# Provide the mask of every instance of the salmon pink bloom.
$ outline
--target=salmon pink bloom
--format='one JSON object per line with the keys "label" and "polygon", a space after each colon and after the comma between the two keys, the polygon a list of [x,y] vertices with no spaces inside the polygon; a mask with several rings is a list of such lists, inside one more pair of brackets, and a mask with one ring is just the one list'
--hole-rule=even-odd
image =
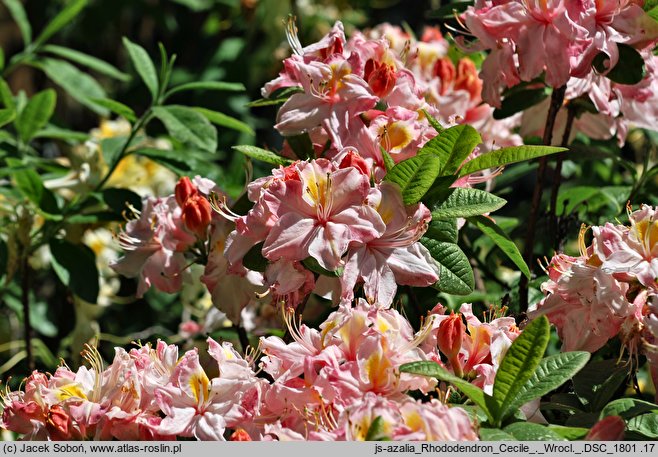
{"label": "salmon pink bloom", "polygon": [[386,225],[386,229],[381,236],[366,242],[354,243],[349,251],[341,281],[343,300],[352,301],[354,285],[363,280],[367,300],[386,308],[392,303],[398,284],[421,286],[431,285],[438,280],[438,267],[425,247],[418,242],[427,229],[431,216],[429,211],[422,203],[406,208],[403,204],[400,192],[396,185],[389,183],[382,183],[379,187],[379,191],[371,196],[371,203],[376,209]]}
{"label": "salmon pink bloom", "polygon": [[365,203],[370,187],[368,177],[353,167],[338,169],[328,160],[320,159],[313,161],[300,163],[296,166],[300,180],[274,181],[263,196],[272,213],[277,215],[278,219],[268,234],[263,247],[263,255],[273,261],[282,258],[293,261],[300,261],[312,256],[323,268],[334,271],[340,265],[342,257],[351,242],[366,242],[380,235],[386,229],[383,222],[376,211]]}

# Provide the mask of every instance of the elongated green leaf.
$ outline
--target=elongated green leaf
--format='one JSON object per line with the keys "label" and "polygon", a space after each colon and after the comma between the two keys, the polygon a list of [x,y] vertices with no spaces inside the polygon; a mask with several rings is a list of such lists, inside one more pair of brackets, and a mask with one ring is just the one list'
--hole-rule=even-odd
{"label": "elongated green leaf", "polygon": [[563,438],[570,441],[577,440],[581,439],[585,437],[589,431],[587,428],[563,426],[559,425],[549,424],[548,428],[559,435]]}
{"label": "elongated green leaf", "polygon": [[436,378],[454,385],[487,414],[487,417],[492,418],[488,405],[486,400],[489,396],[483,392],[480,388],[452,374],[443,368],[438,363],[431,361],[418,361],[404,364],[400,366],[399,371],[403,372]]}
{"label": "elongated green leaf", "polygon": [[339,277],[342,275],[344,268],[340,267],[334,271],[328,270],[322,267],[316,259],[312,257],[307,257],[306,259],[302,260],[302,264],[309,270],[320,275],[331,277]]}
{"label": "elongated green leaf", "polygon": [[311,159],[315,157],[315,152],[313,144],[308,133],[304,131],[304,133],[297,135],[286,137],[286,140],[291,148],[295,154],[299,159],[304,160]]}
{"label": "elongated green leaf", "polygon": [[105,162],[110,168],[114,167],[117,161],[121,160],[121,154],[129,138],[123,137],[111,137],[101,140],[100,144],[101,148],[102,155]]}
{"label": "elongated green leaf", "polygon": [[121,81],[126,81],[130,80],[130,75],[122,72],[112,65],[102,60],[95,57],[76,50],[56,45],[46,45],[41,48],[41,50],[69,60],[105,75]]}
{"label": "elongated green leaf", "polygon": [[39,46],[44,43],[56,33],[70,22],[84,9],[87,4],[87,0],[71,0],[62,11],[59,12],[51,22],[47,24],[47,25],[35,40],[35,45]]}
{"label": "elongated green leaf", "polygon": [[540,88],[538,89],[528,89],[516,91],[504,98],[501,104],[501,108],[496,108],[493,113],[493,117],[498,120],[506,118],[540,103],[550,95],[550,89],[546,88]]}
{"label": "elongated green leaf", "polygon": [[515,401],[517,396],[522,390],[527,381],[533,376],[544,354],[550,338],[550,325],[548,320],[544,315],[528,323],[523,331],[514,341],[505,355],[496,374],[493,390],[493,396],[490,407],[495,423],[499,424],[502,420],[503,414]]}
{"label": "elongated green leaf", "polygon": [[25,46],[26,48],[32,41],[32,30],[24,8],[20,0],[3,0],[3,2],[9,11],[12,17],[18,26]]}
{"label": "elongated green leaf", "polygon": [[468,259],[461,249],[454,243],[438,241],[424,237],[420,241],[428,250],[433,258],[437,263],[439,267],[439,281],[433,286],[437,289],[444,292],[457,295],[466,295],[470,293],[474,290],[474,277],[472,268]]}
{"label": "elongated green leaf", "polygon": [[12,92],[7,83],[4,79],[0,77],[0,100],[7,109],[16,110],[16,105],[14,101]]}
{"label": "elongated green leaf", "polygon": [[257,160],[275,165],[281,165],[286,166],[293,162],[268,150],[248,145],[239,145],[231,147],[247,156]]}
{"label": "elongated green leaf", "polygon": [[485,153],[466,163],[459,171],[459,176],[465,176],[475,172],[513,163],[532,159],[568,150],[564,148],[545,146],[523,146],[508,147]]}
{"label": "elongated green leaf", "polygon": [[52,191],[44,187],[41,176],[33,169],[22,166],[18,160],[6,160],[12,169],[12,175],[17,187],[25,197],[29,199],[40,211],[41,215],[50,220],[61,219],[56,199]]}
{"label": "elongated green leaf", "polygon": [[54,239],[49,243],[52,256],[52,266],[55,272],[65,286],[66,285],[76,295],[87,302],[92,304],[96,304],[99,291],[99,276],[93,251],[86,246],[73,244],[65,240],[58,239]]}
{"label": "elongated green leaf", "polygon": [[140,196],[134,192],[127,189],[119,188],[107,188],[102,191],[102,198],[105,203],[115,215],[122,217],[129,205],[139,211],[142,209],[142,200]]}
{"label": "elongated green leaf", "polygon": [[503,420],[511,415],[523,405],[548,393],[556,389],[570,379],[581,369],[585,366],[590,357],[590,353],[586,352],[567,352],[553,355],[542,359],[533,375],[523,386],[518,392],[517,396],[508,406],[503,413]]}
{"label": "elongated green leaf", "polygon": [[214,111],[200,107],[194,107],[193,109],[204,116],[213,124],[252,135],[256,135],[251,127],[245,123],[237,119],[220,112]]}
{"label": "elongated green leaf", "polygon": [[480,439],[484,441],[516,441],[517,439],[512,435],[500,429],[496,428],[480,428],[479,433]]}
{"label": "elongated green leaf", "polygon": [[397,184],[400,188],[404,204],[408,205],[416,203],[421,199],[430,188],[439,174],[442,163],[441,158],[432,152],[422,151],[419,154],[401,162],[394,166],[390,172],[386,175],[385,180]]}
{"label": "elongated green leaf", "polygon": [[79,132],[61,128],[51,124],[38,131],[34,138],[47,138],[56,139],[75,142],[84,142],[88,140],[90,135],[84,132]]}
{"label": "elongated green leaf", "polygon": [[46,73],[48,77],[63,89],[73,98],[97,113],[104,116],[108,114],[108,110],[91,101],[93,99],[106,97],[105,91],[102,87],[95,79],[79,70],[71,64],[65,61],[47,58],[44,58],[32,64]]}
{"label": "elongated green leaf", "polygon": [[658,438],[658,413],[650,413],[648,414],[644,414],[634,417],[628,421],[627,426],[628,431],[638,433],[647,439],[654,440]]}
{"label": "elongated green leaf", "polygon": [[447,198],[432,208],[432,215],[433,219],[448,219],[460,217],[468,217],[475,216],[494,211],[505,205],[506,200],[484,191],[471,188],[450,188]]}
{"label": "elongated green leaf", "polygon": [[651,412],[658,412],[658,405],[641,400],[630,398],[622,398],[620,399],[614,400],[606,405],[602,410],[599,417],[602,419],[607,416],[617,415],[627,420],[639,415]]}
{"label": "elongated green leaf", "polygon": [[0,109],[0,127],[1,127],[9,123],[15,119],[15,115],[16,115],[15,111],[12,109]]}
{"label": "elongated green leaf", "polygon": [[90,100],[96,104],[105,108],[129,121],[134,122],[137,118],[134,112],[131,108],[124,104],[114,100],[107,98],[95,98]]}
{"label": "elongated green leaf", "polygon": [[163,122],[171,136],[184,143],[195,146],[204,151],[215,152],[217,145],[217,131],[203,115],[188,107],[176,105],[158,106],[153,108],[153,114]]}
{"label": "elongated green leaf", "polygon": [[52,89],[47,89],[36,94],[30,99],[28,103],[18,116],[16,120],[16,127],[19,133],[21,140],[27,143],[41,128],[45,126],[54,112],[57,97],[56,92]]}
{"label": "elongated green leaf", "polygon": [[381,416],[377,416],[372,422],[369,427],[366,434],[365,441],[388,441],[391,439],[386,434],[386,424]]}
{"label": "elongated green leaf", "polygon": [[441,171],[441,176],[454,175],[459,169],[465,160],[482,140],[478,132],[471,126],[467,124],[462,124],[446,129],[438,136],[434,138],[427,143],[427,147],[441,151],[441,155],[445,154],[446,158]]}
{"label": "elongated green leaf", "polygon": [[157,73],[153,62],[144,48],[137,44],[130,41],[127,37],[123,37],[123,43],[129,54],[131,60],[137,72],[149,90],[154,101],[156,100],[159,90],[159,85]]}
{"label": "elongated green leaf", "polygon": [[198,151],[188,150],[167,150],[151,148],[143,148],[131,152],[131,153],[149,158],[163,165],[179,175],[190,174],[194,172],[199,172],[206,170],[210,167],[210,162],[199,156]]}
{"label": "elongated green leaf", "polygon": [[252,107],[256,107],[269,106],[281,104],[285,103],[290,97],[296,93],[304,92],[304,89],[302,87],[294,86],[281,89],[276,91],[268,98],[259,99],[251,102],[245,106]]}
{"label": "elongated green leaf", "polygon": [[523,441],[565,441],[564,437],[547,427],[539,424],[524,422],[516,422],[505,427],[503,431],[513,436],[518,440]]}
{"label": "elongated green leaf", "polygon": [[422,112],[427,119],[429,123],[434,129],[439,134],[445,130],[445,128],[430,114],[425,110],[423,108]]}
{"label": "elongated green leaf", "polygon": [[198,82],[193,82],[182,84],[173,88],[168,91],[165,97],[166,98],[176,93],[187,91],[221,91],[242,92],[246,91],[245,86],[241,83],[214,81],[196,81]]}
{"label": "elongated green leaf", "polygon": [[457,219],[439,219],[431,221],[424,236],[427,238],[438,241],[442,241],[456,244],[458,238]]}
{"label": "elongated green leaf", "polygon": [[573,381],[575,393],[582,404],[587,406],[590,411],[600,411],[607,404],[627,378],[627,368],[622,360],[617,364],[617,360],[603,360],[591,362],[576,375],[574,377]]}
{"label": "elongated green leaf", "polygon": [[626,44],[618,43],[617,47],[619,54],[619,59],[616,65],[606,73],[610,64],[610,58],[605,52],[601,52],[593,59],[592,66],[600,73],[604,73],[607,78],[619,84],[632,85],[639,83],[644,77],[646,70],[643,57],[636,49]]}
{"label": "elongated green leaf", "polygon": [[530,271],[521,254],[516,245],[496,223],[490,219],[484,216],[474,216],[467,219],[473,224],[496,244],[519,269],[527,278],[530,278]]}

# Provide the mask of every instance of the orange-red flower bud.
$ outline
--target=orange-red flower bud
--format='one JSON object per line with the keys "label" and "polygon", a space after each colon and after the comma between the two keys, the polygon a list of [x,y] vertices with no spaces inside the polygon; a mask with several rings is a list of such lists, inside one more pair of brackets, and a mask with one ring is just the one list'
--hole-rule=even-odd
{"label": "orange-red flower bud", "polygon": [[465,328],[462,319],[461,314],[456,314],[452,311],[450,315],[440,323],[438,331],[438,345],[439,349],[448,359],[456,375],[461,376],[462,372],[461,363],[458,356],[461,349]]}
{"label": "orange-red flower bud", "polygon": [[363,174],[370,177],[370,169],[367,162],[357,153],[353,151],[349,151],[345,157],[341,161],[339,168],[346,168],[351,166],[356,168]]}
{"label": "orange-red flower bud", "polygon": [[240,428],[239,428],[232,433],[229,439],[229,441],[252,441],[252,440],[249,434],[244,429]]}
{"label": "orange-red flower bud", "polygon": [[590,430],[584,440],[593,441],[616,441],[623,440],[625,429],[625,421],[619,416],[608,416],[597,422]]}
{"label": "orange-red flower bud", "polygon": [[482,87],[482,82],[479,77],[477,69],[474,62],[467,58],[461,58],[458,64],[456,79],[454,85],[454,90],[463,90],[468,91],[472,100],[481,97]]}
{"label": "orange-red flower bud", "polygon": [[189,198],[188,198],[183,207],[182,216],[184,222],[187,228],[196,234],[201,238],[205,238],[206,234],[206,230],[211,221],[212,211],[209,201],[199,194],[196,194]]}
{"label": "orange-red flower bud", "polygon": [[182,177],[178,182],[175,187],[175,197],[178,204],[181,208],[184,207],[186,201],[193,196],[198,194],[197,189],[188,177]]}
{"label": "orange-red flower bud", "polygon": [[395,85],[397,78],[394,67],[381,62],[370,59],[366,62],[364,70],[364,78],[368,83],[374,94],[379,97],[383,97],[389,94]]}
{"label": "orange-red flower bud", "polygon": [[433,70],[433,74],[441,80],[440,88],[441,86],[440,92],[441,96],[445,94],[450,86],[456,79],[457,71],[454,66],[452,62],[449,58],[440,58],[435,62]]}
{"label": "orange-red flower bud", "polygon": [[60,439],[65,439],[69,438],[69,416],[63,408],[58,405],[54,405],[49,409],[47,419],[47,425],[51,435]]}

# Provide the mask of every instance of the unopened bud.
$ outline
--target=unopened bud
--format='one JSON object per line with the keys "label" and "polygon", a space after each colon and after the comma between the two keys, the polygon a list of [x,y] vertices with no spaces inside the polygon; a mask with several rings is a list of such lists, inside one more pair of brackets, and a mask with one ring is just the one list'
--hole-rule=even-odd
{"label": "unopened bud", "polygon": [[186,201],[193,196],[199,194],[196,188],[189,178],[190,177],[182,177],[178,182],[175,187],[175,197],[178,204],[181,208],[184,207]]}
{"label": "unopened bud", "polygon": [[381,62],[374,61],[373,59],[369,59],[366,63],[364,71],[364,77],[375,95],[381,98],[389,94],[395,85],[397,79],[394,67]]}
{"label": "unopened bud", "polygon": [[182,217],[185,224],[188,229],[196,234],[201,238],[205,238],[206,234],[206,230],[211,221],[212,211],[210,204],[207,199],[197,194],[187,200],[183,208]]}
{"label": "unopened bud", "polygon": [[61,439],[68,437],[69,433],[69,416],[66,412],[62,407],[58,405],[54,405],[49,409],[47,418],[48,428],[51,429],[51,433],[55,434]]}
{"label": "unopened bud", "polygon": [[464,325],[462,321],[461,314],[456,314],[452,311],[450,315],[440,323],[438,333],[438,345],[439,349],[448,359],[456,375],[461,377],[463,373],[459,359],[459,353],[461,349],[464,332]]}
{"label": "unopened bud", "polygon": [[252,440],[249,434],[244,429],[240,428],[239,428],[232,433],[229,439],[229,441],[252,441]]}
{"label": "unopened bud", "polygon": [[349,151],[342,160],[340,164],[339,168],[343,169],[344,168],[353,167],[360,171],[363,175],[370,176],[370,168],[368,164],[363,157],[362,157],[357,153],[353,151]]}
{"label": "unopened bud", "polygon": [[620,416],[616,416],[608,416],[596,423],[590,430],[584,440],[591,441],[618,441],[623,440],[625,429],[625,422]]}
{"label": "unopened bud", "polygon": [[479,77],[477,69],[474,62],[467,58],[463,58],[458,62],[457,75],[454,86],[454,90],[464,90],[469,92],[471,99],[475,99],[481,97],[482,87],[482,82]]}
{"label": "unopened bud", "polygon": [[435,62],[433,70],[433,74],[440,79],[440,95],[444,95],[447,91],[450,86],[456,79],[457,71],[454,66],[452,62],[449,58],[440,58]]}

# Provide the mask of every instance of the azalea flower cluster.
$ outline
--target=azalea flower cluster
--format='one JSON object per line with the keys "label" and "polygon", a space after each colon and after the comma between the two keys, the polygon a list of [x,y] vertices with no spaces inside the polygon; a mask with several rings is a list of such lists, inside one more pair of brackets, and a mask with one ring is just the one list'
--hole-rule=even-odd
{"label": "azalea flower cluster", "polygon": [[546,297],[528,314],[532,318],[545,314],[556,327],[562,342],[562,351],[583,350],[593,352],[601,348],[612,338],[618,337],[633,357],[643,352],[648,358],[654,378],[658,375],[658,263],[658,214],[656,209],[643,204],[639,210],[629,213],[630,226],[607,223],[603,226],[592,227],[592,243],[587,247],[584,240],[586,228],[581,229],[580,240],[580,256],[574,257],[564,254],[555,254],[547,269],[549,280],[541,285]]}
{"label": "azalea flower cluster", "polygon": [[[426,142],[437,134],[428,121],[427,113],[446,125],[465,122],[475,126],[482,135],[485,150],[493,145],[506,146],[521,144],[521,138],[509,131],[516,125],[516,120],[494,121],[492,117],[493,108],[482,103],[481,93],[482,87],[474,62],[464,57],[456,65],[447,57],[449,45],[437,28],[427,28],[421,39],[417,41],[399,28],[385,24],[365,33],[356,32],[347,41],[340,21],[318,42],[302,48],[297,37],[295,27],[291,21],[287,36],[295,54],[284,60],[284,68],[279,77],[265,85],[261,93],[267,98],[285,88],[297,88],[296,92],[280,108],[275,128],[285,137],[308,133],[314,145],[315,153],[331,159],[344,155],[346,150],[356,150],[368,163],[376,180],[381,180],[385,173],[384,152],[396,163],[413,156]],[[293,158],[294,154],[287,143],[283,153]]]}
{"label": "azalea flower cluster", "polygon": [[[455,314],[446,315],[440,305],[430,313],[419,332],[414,333],[408,321],[397,310],[377,308],[360,299],[354,306],[340,306],[317,330],[295,322],[292,312],[286,314],[291,343],[274,336],[261,338],[259,347],[263,356],[258,364],[254,351],[244,359],[227,342],[220,344],[211,338],[207,340],[209,359],[204,362],[196,347],[179,357],[178,348],[160,341],[153,347],[146,345],[126,351],[117,347],[113,362],[105,368],[97,351],[89,347],[85,355],[91,367],[81,367],[76,373],[62,365],[50,376],[36,371],[27,379],[23,390],[3,394],[4,409],[0,425],[29,439],[120,439],[174,439],[178,436],[209,440],[365,440],[377,419],[379,434],[397,440],[477,440],[476,426],[463,409],[443,404],[449,395],[445,390],[437,390],[439,397],[426,402],[412,399],[407,392],[418,390],[426,394],[436,389],[436,380],[398,371],[400,364],[420,360],[433,360],[443,365],[439,351],[446,352],[443,341],[449,334],[454,342]],[[468,323],[469,335],[465,334],[459,358],[465,377],[470,369],[483,375],[480,384],[490,389],[497,364],[518,332],[511,318],[498,318],[483,324],[472,315],[470,305],[464,305],[461,310]]]}
{"label": "azalea flower cluster", "polygon": [[[461,18],[466,29],[478,40],[467,46],[461,36],[459,43],[470,51],[489,50],[480,73],[483,83],[483,100],[493,106],[501,107],[501,89],[514,87],[522,82],[532,82],[543,74],[547,85],[555,88],[567,86],[566,99],[572,100],[582,96],[589,99],[599,114],[585,113],[576,128],[595,138],[608,138],[616,132],[620,142],[624,141],[629,124],[650,128],[658,121],[656,109],[656,90],[658,82],[656,71],[656,59],[651,52],[658,39],[658,23],[643,10],[642,1],[552,0],[539,2],[522,0],[503,1],[495,0],[479,0],[464,12]],[[620,61],[620,45],[634,47],[644,61],[646,75],[638,84],[628,85],[613,82],[604,76]],[[547,101],[542,108],[538,107],[524,116],[524,120],[535,126],[533,119],[546,113],[549,105]],[[594,70],[593,64],[600,70],[600,56],[606,69],[601,72]],[[566,111],[558,125],[564,128]],[[524,133],[533,133],[533,127],[527,126]]]}

